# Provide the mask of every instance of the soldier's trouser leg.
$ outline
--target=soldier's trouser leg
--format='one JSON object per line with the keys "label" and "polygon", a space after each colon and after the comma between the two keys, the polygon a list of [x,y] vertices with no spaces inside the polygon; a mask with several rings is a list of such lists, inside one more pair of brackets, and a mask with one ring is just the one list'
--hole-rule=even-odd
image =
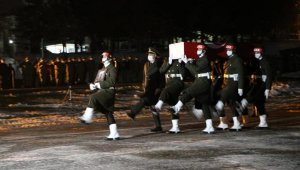
{"label": "soldier's trouser leg", "polygon": [[155,124],[155,127],[151,129],[149,129],[153,132],[162,132],[162,130],[160,118],[159,112],[152,112],[153,119]]}
{"label": "soldier's trouser leg", "polygon": [[135,106],[134,104],[131,108],[131,113],[136,115],[140,113],[140,112],[143,108],[145,106],[143,101],[138,102]]}
{"label": "soldier's trouser leg", "polygon": [[172,120],[177,119],[179,119],[179,114],[171,114],[172,116]]}
{"label": "soldier's trouser leg", "polygon": [[107,112],[109,113],[105,113],[105,114],[107,121],[108,125],[115,124],[116,122],[114,117],[112,113],[113,112]]}
{"label": "soldier's trouser leg", "polygon": [[203,112],[205,120],[210,119],[212,119],[211,113],[209,107],[209,105],[205,104],[203,104],[202,107]]}
{"label": "soldier's trouser leg", "polygon": [[156,127],[161,127],[161,125],[160,116],[158,112],[153,112],[152,114],[154,121]]}
{"label": "soldier's trouser leg", "polygon": [[97,93],[95,93],[91,95],[88,103],[88,107],[93,108],[97,108],[97,106],[99,103],[98,104],[95,94]]}
{"label": "soldier's trouser leg", "polygon": [[242,124],[243,126],[246,125],[249,121],[248,110],[247,106],[242,113]]}
{"label": "soldier's trouser leg", "polygon": [[135,116],[140,113],[143,108],[145,105],[143,101],[138,102],[135,106],[134,104],[131,108],[131,111],[126,114],[132,119],[135,119]]}
{"label": "soldier's trouser leg", "polygon": [[233,117],[237,117],[240,116],[240,115],[236,109],[237,105],[235,102],[236,101],[231,100],[230,102],[229,100],[229,106],[233,114]]}
{"label": "soldier's trouser leg", "polygon": [[260,124],[259,122],[258,128],[268,128],[268,125],[266,119],[267,117],[265,109],[265,104],[262,100],[262,102],[255,102],[255,106],[257,107],[257,110],[259,114]]}
{"label": "soldier's trouser leg", "polygon": [[180,98],[179,99],[181,102],[185,104],[185,103],[189,101],[194,97],[187,92],[184,92]]}
{"label": "soldier's trouser leg", "polygon": [[265,103],[263,102],[255,102],[254,105],[256,106],[258,114],[261,115],[265,115],[266,114],[265,107]]}

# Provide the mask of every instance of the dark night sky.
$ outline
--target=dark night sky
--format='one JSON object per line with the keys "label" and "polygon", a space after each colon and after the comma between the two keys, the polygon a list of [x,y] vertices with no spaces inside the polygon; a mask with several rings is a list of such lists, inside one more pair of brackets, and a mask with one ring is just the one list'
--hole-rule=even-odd
{"label": "dark night sky", "polygon": [[293,4],[295,0],[194,0],[186,0],[182,1],[166,0],[49,0],[47,5],[41,3],[43,0],[25,0],[33,5],[27,6],[20,6],[21,0],[0,0],[0,16],[8,12],[17,14],[19,21],[19,29],[24,32],[24,35],[38,40],[42,37],[49,39],[58,39],[62,37],[69,37],[73,39],[79,39],[85,36],[110,37],[128,37],[143,38],[147,37],[156,38],[165,38],[177,36],[189,36],[192,31],[199,30],[210,33],[217,34],[235,34],[239,33],[264,35],[268,34],[275,28],[278,30],[289,30],[293,24],[296,11]]}

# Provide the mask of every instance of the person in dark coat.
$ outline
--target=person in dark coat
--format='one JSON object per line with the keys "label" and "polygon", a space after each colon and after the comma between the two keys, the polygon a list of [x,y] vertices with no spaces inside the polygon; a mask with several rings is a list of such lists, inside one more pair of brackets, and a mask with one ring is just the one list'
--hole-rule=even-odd
{"label": "person in dark coat", "polygon": [[271,69],[269,64],[267,60],[262,56],[262,52],[263,52],[262,48],[254,48],[255,57],[258,61],[256,65],[255,70],[252,76],[253,80],[252,86],[248,93],[247,92],[246,98],[241,101],[243,108],[247,107],[248,103],[253,103],[256,108],[259,115],[260,122],[258,126],[259,129],[269,128],[266,120],[267,116],[265,108],[265,103],[268,98],[272,83],[271,73]]}
{"label": "person in dark coat", "polygon": [[102,53],[103,59],[102,57],[102,62],[105,66],[100,70],[99,70],[96,76],[94,83],[90,83],[90,90],[96,90],[96,92],[91,95],[89,101],[89,102],[84,114],[80,117],[81,122],[83,123],[87,123],[88,124],[92,122],[92,117],[94,113],[95,110],[102,112],[106,116],[110,131],[110,133],[107,137],[108,140],[117,140],[119,139],[119,135],[117,131],[117,127],[116,122],[113,115],[114,110],[115,94],[115,85],[117,77],[117,73],[116,69],[111,63],[112,58],[110,54],[108,52],[104,52]]}
{"label": "person in dark coat", "polygon": [[220,123],[217,128],[220,129],[224,129],[228,128],[228,124],[225,123],[224,120],[225,115],[224,110],[224,103],[226,103],[227,102],[229,106],[233,113],[233,126],[229,129],[231,130],[238,131],[242,129],[242,128],[238,119],[239,113],[236,108],[238,107],[236,103],[238,102],[243,94],[244,82],[244,75],[242,59],[238,57],[235,53],[236,46],[232,45],[226,45],[227,55],[229,59],[226,63],[225,69],[223,77],[224,77],[224,81],[225,87],[223,88],[221,92],[221,96],[220,100],[216,103],[216,108],[220,114]]}
{"label": "person in dark coat", "polygon": [[[175,59],[171,57],[169,57],[168,62],[165,62],[160,69],[160,74],[165,74],[166,82],[165,88],[162,91],[160,95],[159,100],[156,104],[153,109],[156,111],[162,110],[161,109],[164,103],[166,103],[172,107],[173,106],[177,103],[179,95],[184,88],[184,84],[183,80],[185,72],[184,64],[181,62],[182,60],[177,58]],[[172,117],[172,127],[169,131],[169,133],[179,133],[180,131],[178,123],[179,121],[179,114],[175,114],[172,109],[170,110]]]}
{"label": "person in dark coat", "polygon": [[[148,62],[145,63],[145,83],[144,81],[145,88],[144,93],[137,104],[131,107],[131,111],[126,114],[131,118],[135,120],[135,116],[140,113],[142,109],[146,106],[152,106],[156,104],[160,95],[160,93],[164,86],[165,82],[164,78],[162,74],[160,74],[159,69],[162,63],[162,62],[159,57],[159,54],[156,49],[152,48],[149,48],[148,53]],[[161,132],[162,130],[159,112],[154,110],[153,109],[152,114],[155,124],[155,128],[151,129],[149,129],[153,132]]]}
{"label": "person in dark coat", "polygon": [[[183,56],[183,61],[186,63],[185,66],[192,75],[194,75],[195,79],[193,83],[187,88],[183,91],[182,96],[179,97],[179,101],[177,103],[174,107],[174,113],[178,113],[183,105],[189,101],[194,98],[197,102],[201,103],[202,109],[206,122],[206,128],[202,131],[205,133],[213,133],[214,129],[212,125],[212,118],[209,107],[211,102],[211,72],[210,63],[207,56],[206,55],[206,46],[200,43],[197,47],[197,54],[199,58],[196,62],[196,65],[190,62],[189,63],[187,58]],[[193,113],[195,112],[194,110]]]}

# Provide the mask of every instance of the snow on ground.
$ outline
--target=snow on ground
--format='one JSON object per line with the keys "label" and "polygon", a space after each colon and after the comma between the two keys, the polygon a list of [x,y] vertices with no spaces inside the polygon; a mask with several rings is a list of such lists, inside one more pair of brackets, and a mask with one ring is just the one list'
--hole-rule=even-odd
{"label": "snow on ground", "polygon": [[[31,93],[17,93],[4,96],[0,96],[0,131],[11,129],[32,127],[73,124],[78,123],[78,116],[82,114],[89,100],[90,91],[85,89],[74,89],[72,92],[72,100],[69,100],[67,90],[63,91],[62,90],[54,91],[43,91]],[[116,119],[129,119],[126,114],[129,110],[131,105],[133,105],[138,102],[139,96],[142,92],[139,86],[131,86],[129,87],[118,87],[117,90],[115,106],[115,115]],[[277,108],[282,99],[278,99],[282,96],[286,102],[290,96],[294,96],[291,102],[294,103],[298,100],[300,92],[300,82],[274,82],[270,94],[271,101],[268,101],[269,105],[272,105],[271,111]],[[106,122],[102,113],[96,113],[95,116],[99,119],[93,119],[97,122]],[[151,117],[149,109],[144,109],[145,114],[139,115],[139,118],[147,117]],[[194,103],[189,102],[185,108],[184,106],[182,115],[188,114],[187,109]],[[170,116],[167,110],[168,106],[165,106],[161,114],[166,116]],[[297,107],[295,104],[291,108]]]}
{"label": "snow on ground", "polygon": [[293,95],[295,92],[293,88],[291,88],[291,86],[287,83],[280,82],[276,82],[272,84],[272,87],[270,91],[270,96],[271,96],[275,97],[273,96],[288,95]]}

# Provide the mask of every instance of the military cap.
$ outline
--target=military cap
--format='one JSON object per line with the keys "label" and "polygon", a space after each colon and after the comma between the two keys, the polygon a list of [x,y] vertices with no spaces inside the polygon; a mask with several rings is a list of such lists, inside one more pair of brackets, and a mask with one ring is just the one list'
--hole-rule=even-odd
{"label": "military cap", "polygon": [[199,49],[206,50],[206,46],[202,44],[198,44],[200,45],[197,45],[198,50]]}
{"label": "military cap", "polygon": [[261,48],[254,48],[254,50],[253,51],[258,53],[262,53],[263,49]]}
{"label": "military cap", "polygon": [[236,48],[237,47],[231,44],[228,44],[228,46],[227,44],[225,48],[228,50],[235,50]]}
{"label": "military cap", "polygon": [[105,52],[102,53],[102,56],[110,57],[110,53],[105,51]]}
{"label": "military cap", "polygon": [[159,52],[155,49],[151,47],[149,47],[148,50],[148,54],[157,54],[155,55],[159,56]]}

